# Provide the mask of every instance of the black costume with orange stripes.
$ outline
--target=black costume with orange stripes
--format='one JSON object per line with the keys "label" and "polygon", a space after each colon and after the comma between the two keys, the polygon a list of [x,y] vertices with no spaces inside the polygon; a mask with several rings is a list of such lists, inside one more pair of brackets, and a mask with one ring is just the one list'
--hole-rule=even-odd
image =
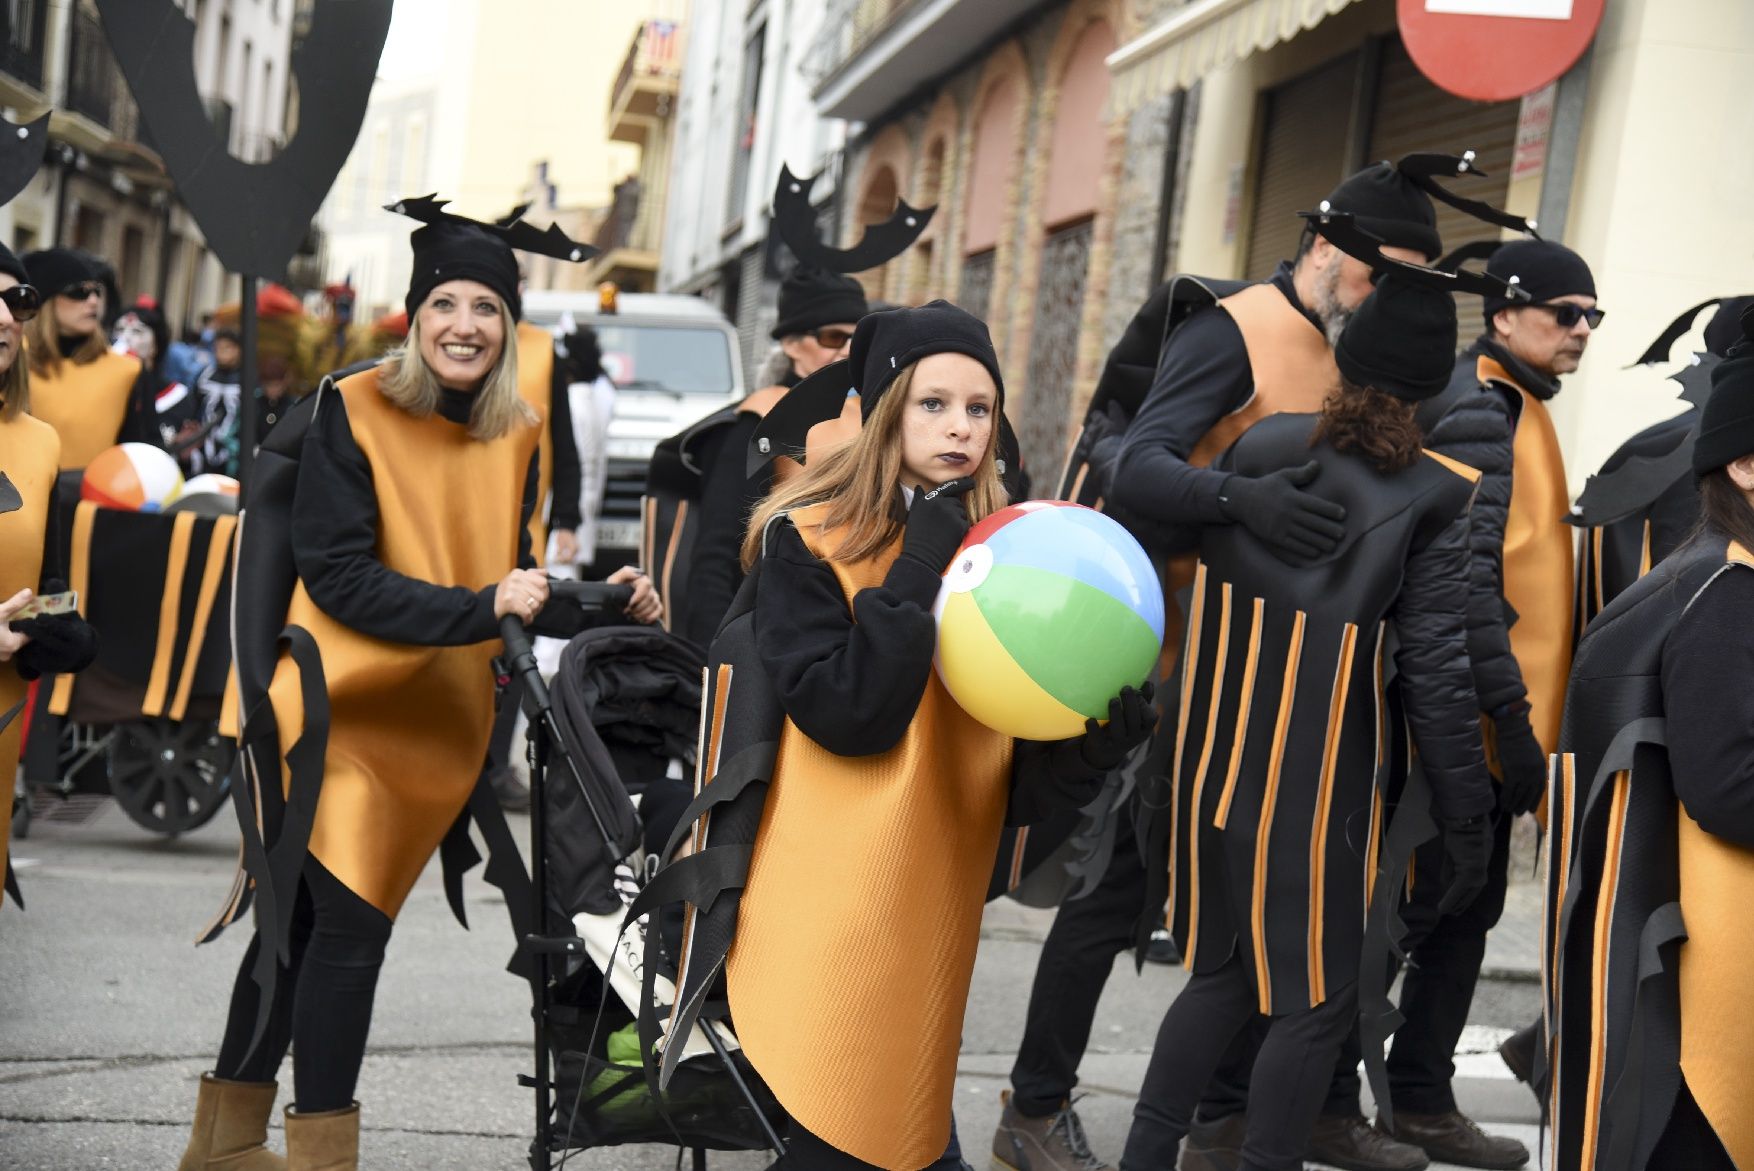
{"label": "black costume with orange stripes", "polygon": [[1560,1169],[1724,1168],[1754,1165],[1754,1083],[1746,1057],[1754,1044],[1754,1013],[1748,1010],[1753,954],[1745,911],[1754,895],[1754,818],[1749,815],[1749,672],[1754,669],[1754,642],[1747,616],[1754,603],[1754,553],[1709,530],[1615,598],[1592,624],[1574,663],[1551,793],[1544,975],[1550,1166]]}

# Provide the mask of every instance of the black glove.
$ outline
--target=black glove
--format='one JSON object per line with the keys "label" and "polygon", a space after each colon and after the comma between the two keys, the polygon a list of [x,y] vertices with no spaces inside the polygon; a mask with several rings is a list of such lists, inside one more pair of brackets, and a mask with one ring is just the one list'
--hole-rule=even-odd
{"label": "black glove", "polygon": [[42,615],[9,623],[11,631],[30,636],[31,641],[17,651],[13,658],[20,676],[29,681],[41,676],[81,671],[95,659],[98,646],[96,631],[77,612],[59,615]]}
{"label": "black glove", "polygon": [[1512,816],[1533,812],[1545,794],[1548,778],[1548,758],[1533,733],[1526,705],[1517,710],[1498,716],[1494,721],[1498,757],[1502,774],[1499,796],[1500,807]]}
{"label": "black glove", "polygon": [[1440,915],[1456,915],[1473,903],[1486,886],[1490,858],[1493,847],[1493,826],[1490,818],[1483,815],[1443,826],[1444,866],[1444,891],[1438,907]]}
{"label": "black glove", "polygon": [[1245,526],[1285,561],[1308,561],[1330,553],[1344,536],[1345,508],[1302,490],[1320,474],[1320,464],[1313,460],[1299,467],[1283,469],[1258,478],[1232,474],[1222,483],[1219,496],[1220,510],[1227,519]]}
{"label": "black glove", "polygon": [[1109,722],[1103,724],[1094,719],[1087,720],[1086,730],[1079,742],[1080,756],[1089,767],[1105,773],[1119,766],[1135,748],[1149,738],[1158,720],[1158,713],[1152,703],[1154,688],[1149,681],[1139,688],[1123,687],[1119,695],[1109,701]]}
{"label": "black glove", "polygon": [[973,488],[975,482],[972,477],[962,477],[938,486],[929,491],[916,493],[908,513],[900,556],[919,561],[936,574],[944,574],[971,525],[967,510],[961,497]]}

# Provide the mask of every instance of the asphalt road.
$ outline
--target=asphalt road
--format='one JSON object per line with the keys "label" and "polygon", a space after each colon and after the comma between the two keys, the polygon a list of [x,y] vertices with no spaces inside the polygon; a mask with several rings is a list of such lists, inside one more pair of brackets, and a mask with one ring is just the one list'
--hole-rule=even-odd
{"label": "asphalt road", "polygon": [[[59,813],[90,814],[87,820],[40,819],[13,852],[29,910],[0,910],[0,1168],[174,1168],[182,1148],[199,1078],[217,1047],[229,990],[247,935],[239,928],[200,950],[191,945],[227,891],[235,857],[235,827],[228,811],[203,830],[172,842],[138,829],[107,800]],[[466,894],[473,930],[459,929],[444,902],[436,865],[427,871],[399,920],[378,996],[371,1044],[362,1075],[362,1166],[375,1170],[525,1168],[533,1099],[515,1080],[531,1066],[529,1003],[524,985],[503,971],[513,940],[496,891],[472,874]],[[956,1116],[971,1162],[983,1168],[1048,916],[1006,903],[989,910],[965,1027]],[[1512,907],[1477,1000],[1458,1087],[1463,1107],[1493,1130],[1517,1135],[1535,1149],[1536,1104],[1524,1088],[1509,1081],[1491,1048],[1504,1032],[1533,1018],[1538,996],[1528,979],[1538,893],[1525,883],[1513,889]],[[1081,1114],[1097,1154],[1117,1159],[1159,1016],[1181,983],[1181,969],[1149,965],[1140,977],[1122,960],[1109,984],[1082,1072]],[[675,1148],[652,1146],[577,1151],[565,1166],[579,1170],[675,1168]],[[711,1156],[711,1167],[755,1171],[767,1160],[746,1153]]]}

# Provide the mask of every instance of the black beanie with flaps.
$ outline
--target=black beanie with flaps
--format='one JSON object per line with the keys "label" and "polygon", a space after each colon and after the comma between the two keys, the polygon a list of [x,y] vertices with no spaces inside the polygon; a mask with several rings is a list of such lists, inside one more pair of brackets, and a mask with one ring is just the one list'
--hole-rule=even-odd
{"label": "black beanie with flaps", "polygon": [[1432,261],[1442,254],[1443,248],[1436,224],[1436,213],[1429,196],[1394,165],[1385,161],[1372,165],[1347,178],[1328,195],[1326,201],[1331,210],[1352,214],[1359,226],[1388,246],[1411,248]]}
{"label": "black beanie with flaps", "polygon": [[487,286],[504,300],[514,320],[522,318],[518,265],[512,249],[504,239],[479,226],[462,222],[437,222],[415,229],[410,238],[413,255],[412,271],[405,306],[411,321],[434,287],[452,280],[472,280]]}
{"label": "black beanie with flaps", "polygon": [[970,356],[984,365],[994,382],[1001,411],[1003,407],[1004,389],[1000,366],[985,322],[941,298],[918,308],[900,308],[868,314],[859,321],[851,343],[850,362],[860,396],[862,417],[869,419],[879,399],[902,370],[918,360],[936,353],[955,352]]}
{"label": "black beanie with flaps", "polygon": [[1444,390],[1452,375],[1457,339],[1457,321],[1453,296],[1444,290],[1424,285],[1390,270],[1348,321],[1334,349],[1336,365],[1349,383],[1375,389],[1412,403],[1425,400]]}
{"label": "black beanie with flaps", "polygon": [[778,296],[778,320],[770,335],[776,340],[835,324],[856,324],[869,310],[863,287],[854,278],[811,266],[799,266],[783,280]]}
{"label": "black beanie with flaps", "polygon": [[1692,461],[1695,476],[1702,476],[1754,452],[1754,307],[1741,314],[1740,323],[1744,336],[1711,371],[1712,390],[1702,410]]}
{"label": "black beanie with flaps", "polygon": [[[1536,239],[1521,239],[1506,243],[1493,252],[1486,265],[1485,273],[1523,289],[1535,303],[1549,302],[1556,298],[1571,295],[1596,296],[1596,289],[1590,267],[1578,253],[1556,242]],[[1482,299],[1486,330],[1490,332],[1494,316],[1500,310],[1514,305],[1508,297],[1489,296]]]}

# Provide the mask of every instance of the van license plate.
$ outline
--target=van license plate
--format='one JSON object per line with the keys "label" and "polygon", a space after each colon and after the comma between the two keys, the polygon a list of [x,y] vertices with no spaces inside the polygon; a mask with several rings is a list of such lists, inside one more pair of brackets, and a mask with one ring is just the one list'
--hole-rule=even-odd
{"label": "van license plate", "polygon": [[601,548],[614,548],[637,549],[640,542],[642,527],[639,521],[617,520],[600,520],[597,525],[596,534],[596,543]]}

